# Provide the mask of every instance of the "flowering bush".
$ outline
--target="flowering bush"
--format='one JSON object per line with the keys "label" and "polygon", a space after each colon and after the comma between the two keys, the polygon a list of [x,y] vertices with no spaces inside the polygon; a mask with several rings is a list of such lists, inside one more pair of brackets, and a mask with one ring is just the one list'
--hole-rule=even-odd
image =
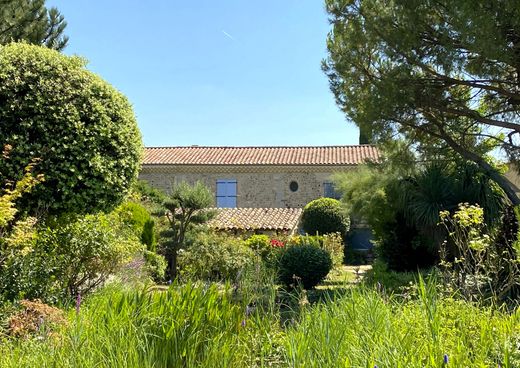
{"label": "flowering bush", "polygon": [[275,248],[283,248],[285,245],[286,244],[282,241],[277,239],[271,239],[270,241],[270,245]]}

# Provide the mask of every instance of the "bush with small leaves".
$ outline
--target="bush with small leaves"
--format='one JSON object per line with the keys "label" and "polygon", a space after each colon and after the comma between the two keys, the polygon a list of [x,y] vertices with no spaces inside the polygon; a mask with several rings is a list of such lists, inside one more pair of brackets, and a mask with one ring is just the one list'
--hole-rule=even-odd
{"label": "bush with small leaves", "polygon": [[142,152],[141,137],[131,105],[125,96],[99,77],[85,68],[86,61],[76,56],[68,56],[47,48],[33,45],[13,43],[0,48],[0,142],[10,145],[9,160],[0,160],[0,183],[15,182],[21,179],[25,167],[36,158],[40,159],[35,169],[35,175],[43,174],[45,181],[17,203],[17,207],[32,212],[55,214],[70,213],[84,214],[112,210],[124,199],[138,174]]}
{"label": "bush with small leaves", "polygon": [[313,245],[305,245],[290,246],[286,248],[280,257],[279,262],[278,276],[280,281],[287,286],[294,286],[300,283],[306,289],[312,289],[328,275],[333,265],[330,253],[325,250]]}
{"label": "bush with small leaves", "polygon": [[311,235],[320,234],[339,233],[343,236],[350,230],[350,220],[345,210],[341,207],[341,203],[337,200],[330,198],[319,198],[308,203],[304,208],[302,215],[302,226],[304,231]]}

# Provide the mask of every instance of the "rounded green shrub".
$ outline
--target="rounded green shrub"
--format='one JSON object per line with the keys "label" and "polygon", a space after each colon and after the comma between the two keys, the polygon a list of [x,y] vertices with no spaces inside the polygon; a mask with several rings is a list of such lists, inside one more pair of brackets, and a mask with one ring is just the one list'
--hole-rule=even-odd
{"label": "rounded green shrub", "polygon": [[305,245],[290,246],[284,250],[279,260],[278,276],[280,281],[287,286],[295,285],[300,282],[306,290],[314,287],[326,277],[332,268],[333,264],[330,253],[325,250],[315,246],[304,244]]}
{"label": "rounded green shrub", "polygon": [[319,198],[308,203],[304,208],[302,215],[302,226],[304,231],[311,235],[320,234],[339,233],[344,236],[350,229],[350,219],[338,200],[330,198]]}
{"label": "rounded green shrub", "polygon": [[36,159],[35,174],[44,174],[45,181],[36,187],[18,205],[31,212],[46,210],[49,214],[74,213],[82,214],[113,210],[125,197],[138,174],[142,152],[141,137],[131,105],[125,96],[95,74],[85,68],[86,60],[75,56],[68,56],[47,48],[31,45],[13,43],[0,48],[0,142],[10,148],[7,153],[9,160],[0,160],[0,182],[16,182],[23,174],[23,168]]}

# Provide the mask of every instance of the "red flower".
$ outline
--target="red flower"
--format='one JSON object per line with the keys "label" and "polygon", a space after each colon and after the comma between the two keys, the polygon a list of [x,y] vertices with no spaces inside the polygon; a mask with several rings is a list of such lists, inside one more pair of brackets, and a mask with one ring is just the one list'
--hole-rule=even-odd
{"label": "red flower", "polygon": [[271,239],[270,242],[271,246],[279,248],[284,247],[285,244],[281,241],[276,239]]}

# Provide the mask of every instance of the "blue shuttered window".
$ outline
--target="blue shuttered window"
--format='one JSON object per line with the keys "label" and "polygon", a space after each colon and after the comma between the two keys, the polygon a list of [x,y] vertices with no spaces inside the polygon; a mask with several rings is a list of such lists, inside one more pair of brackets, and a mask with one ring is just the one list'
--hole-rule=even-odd
{"label": "blue shuttered window", "polygon": [[325,182],[323,183],[324,193],[324,197],[329,198],[340,199],[341,197],[339,193],[336,190],[333,183],[329,182]]}
{"label": "blue shuttered window", "polygon": [[216,185],[216,201],[217,207],[222,208],[237,208],[237,179],[218,179]]}

